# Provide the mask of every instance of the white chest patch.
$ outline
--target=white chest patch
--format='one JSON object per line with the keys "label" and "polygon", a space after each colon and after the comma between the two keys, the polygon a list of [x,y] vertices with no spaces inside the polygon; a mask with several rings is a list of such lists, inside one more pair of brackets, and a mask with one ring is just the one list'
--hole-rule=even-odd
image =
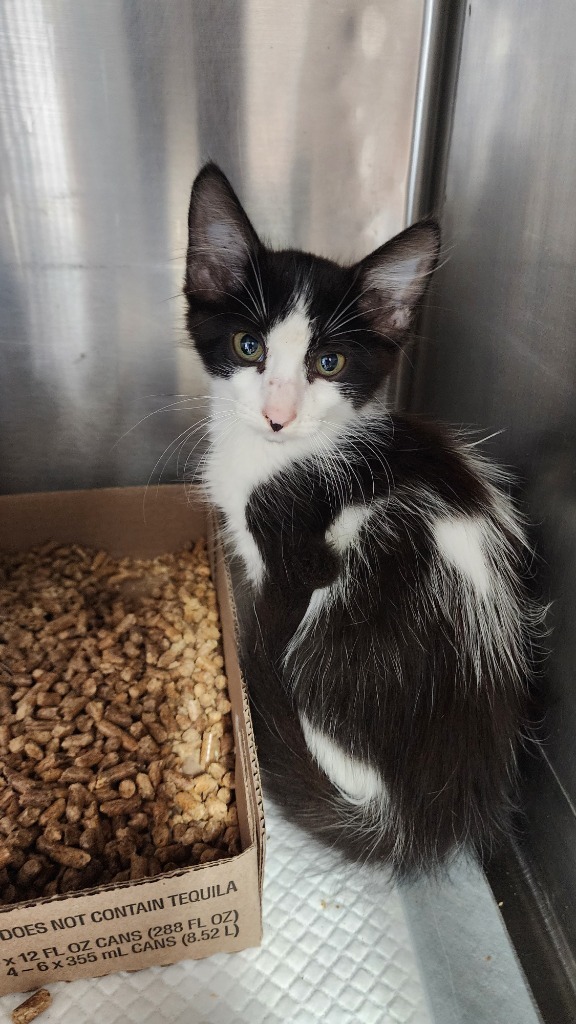
{"label": "white chest patch", "polygon": [[333,784],[345,798],[355,804],[362,805],[375,801],[382,802],[386,796],[385,787],[377,771],[367,764],[342,751],[330,737],[313,727],[305,716],[301,714],[301,723],[306,743],[312,756]]}
{"label": "white chest patch", "polygon": [[245,524],[245,518],[243,510],[239,510],[238,518],[229,520],[229,526],[236,552],[242,559],[247,577],[254,587],[259,587],[265,574],[265,566],[256,542]]}
{"label": "white chest patch", "polygon": [[251,489],[245,485],[245,479],[240,471],[237,475],[229,473],[225,479],[220,478],[218,473],[214,472],[209,482],[211,498],[225,513],[228,539],[236,553],[242,560],[247,577],[254,586],[259,586],[263,579],[265,567],[257,545],[246,524],[246,504]]}
{"label": "white chest patch", "polygon": [[480,595],[485,595],[489,592],[490,580],[484,550],[484,532],[481,520],[468,517],[440,518],[433,523],[432,529],[435,541],[442,557],[469,581]]}

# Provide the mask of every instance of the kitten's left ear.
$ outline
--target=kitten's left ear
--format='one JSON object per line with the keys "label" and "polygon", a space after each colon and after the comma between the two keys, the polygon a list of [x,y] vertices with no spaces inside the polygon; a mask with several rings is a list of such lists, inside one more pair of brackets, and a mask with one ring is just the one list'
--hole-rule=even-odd
{"label": "kitten's left ear", "polygon": [[423,220],[410,227],[376,250],[358,264],[359,309],[371,325],[374,331],[397,341],[397,335],[409,332],[414,324],[418,309],[438,260],[440,244],[440,232],[438,224],[433,220]]}
{"label": "kitten's left ear", "polygon": [[193,184],[188,215],[189,240],[184,291],[193,299],[216,301],[224,295],[238,292],[242,289],[243,279],[251,254],[257,251],[260,244],[257,235],[225,175],[215,163],[208,163],[200,171]]}

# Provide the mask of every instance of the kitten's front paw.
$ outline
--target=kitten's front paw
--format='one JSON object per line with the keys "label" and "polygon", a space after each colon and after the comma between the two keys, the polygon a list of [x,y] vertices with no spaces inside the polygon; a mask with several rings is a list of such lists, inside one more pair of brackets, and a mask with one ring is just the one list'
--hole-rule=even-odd
{"label": "kitten's front paw", "polygon": [[298,551],[295,562],[295,573],[299,582],[312,590],[328,586],[335,582],[339,575],[341,568],[341,558],[325,544],[306,546]]}

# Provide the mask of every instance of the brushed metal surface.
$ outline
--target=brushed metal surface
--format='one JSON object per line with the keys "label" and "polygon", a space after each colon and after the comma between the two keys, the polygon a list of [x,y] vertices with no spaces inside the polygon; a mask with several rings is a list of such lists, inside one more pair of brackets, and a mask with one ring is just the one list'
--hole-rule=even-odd
{"label": "brushed metal surface", "polygon": [[[436,169],[444,165],[449,119],[447,114],[453,107],[458,59],[460,51],[464,9],[460,0],[425,0],[422,23],[421,53],[415,104],[411,155],[406,193],[406,224],[413,224],[416,220],[436,214]],[[388,398],[397,410],[405,410],[409,407],[413,388],[414,366],[414,352],[419,340],[416,335],[402,353],[389,384]]]}
{"label": "brushed metal surface", "polygon": [[573,59],[576,7],[568,0],[553,5],[525,4],[520,0],[488,0],[468,6],[442,215],[445,262],[437,274],[431,303],[436,306],[430,325],[431,341],[422,348],[421,372],[413,404],[458,422],[504,431],[493,447],[516,465],[528,464],[550,429],[572,430],[576,422],[576,345],[574,341],[574,275],[576,251],[576,206],[573,201],[576,148],[576,123],[570,113],[570,99],[576,95],[576,65]]}
{"label": "brushed metal surface", "polygon": [[181,294],[189,185],[202,162],[210,156],[227,172],[264,236],[345,259],[361,255],[403,226],[424,0],[298,0],[286,5],[267,0],[169,0],[4,0],[0,5],[0,490],[6,492],[144,483],[181,477],[186,460],[201,434],[184,433],[202,415],[203,386],[194,354],[185,348]]}
{"label": "brushed metal surface", "polygon": [[576,310],[574,283],[576,268],[576,206],[574,202],[576,155],[576,124],[571,112],[576,96],[576,6],[569,0],[548,5],[511,0],[487,0],[467,5],[450,146],[439,195],[446,261],[437,274],[419,358],[412,408],[460,424],[478,426],[485,435],[501,431],[486,447],[520,473],[520,486],[539,546],[535,570],[543,577],[553,599],[551,653],[541,694],[547,707],[543,736],[546,760],[532,777],[526,840],[547,876],[551,896],[566,909],[576,881],[576,857],[565,856],[566,837],[560,817],[551,827],[545,792],[553,784],[571,816],[576,805],[576,688],[574,684],[576,649]]}

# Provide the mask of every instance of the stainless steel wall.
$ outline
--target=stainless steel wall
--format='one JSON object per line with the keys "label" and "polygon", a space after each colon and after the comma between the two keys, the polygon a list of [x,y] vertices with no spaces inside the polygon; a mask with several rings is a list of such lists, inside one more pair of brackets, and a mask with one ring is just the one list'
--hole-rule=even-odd
{"label": "stainless steel wall", "polygon": [[196,438],[181,434],[199,415],[199,403],[188,399],[204,392],[195,358],[183,345],[183,310],[180,294],[186,238],[187,201],[192,178],[205,158],[215,158],[230,176],[259,228],[271,239],[346,258],[363,254],[404,225],[424,0],[295,0],[288,4],[264,0],[2,0],[0,18],[0,489],[6,492],[137,483],[158,478],[163,464],[168,481],[179,475]]}
{"label": "stainless steel wall", "polygon": [[576,275],[576,124],[573,113],[576,96],[576,7],[571,0],[557,0],[556,4],[527,3],[522,0],[486,0],[466,5],[454,110],[444,110],[449,141],[446,164],[438,168],[438,192],[444,235],[445,263],[438,272],[418,362],[412,408],[456,423],[477,426],[486,434],[501,431],[487,447],[519,473],[520,489],[539,549],[535,569],[552,599],[550,654],[540,692],[546,715],[543,731],[545,760],[530,759],[524,799],[528,814],[523,840],[532,863],[540,873],[551,907],[576,940],[576,743],[576,304],[574,283]]}

